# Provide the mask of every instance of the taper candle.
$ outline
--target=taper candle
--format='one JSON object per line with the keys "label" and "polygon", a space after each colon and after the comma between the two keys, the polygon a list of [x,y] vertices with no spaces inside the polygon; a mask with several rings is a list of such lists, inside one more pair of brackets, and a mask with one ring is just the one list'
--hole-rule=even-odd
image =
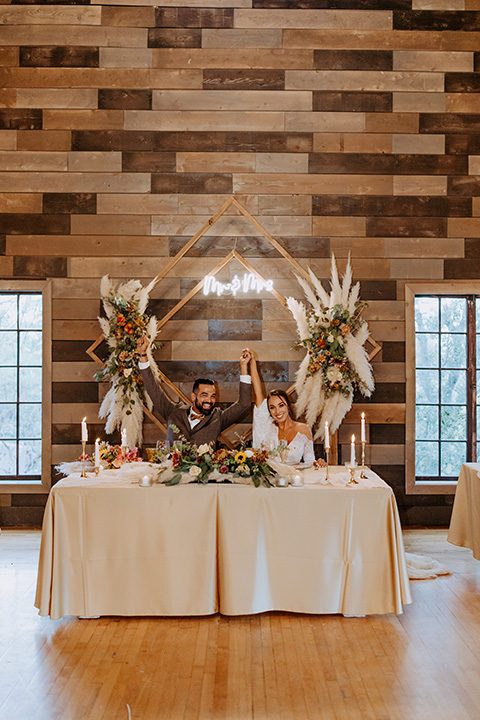
{"label": "taper candle", "polygon": [[325,422],[324,444],[324,449],[330,449],[330,445],[329,428],[328,422]]}
{"label": "taper candle", "polygon": [[99,467],[100,465],[100,448],[99,450],[100,439],[97,438],[95,441],[95,467]]}
{"label": "taper candle", "polygon": [[361,417],[361,442],[365,442],[366,439],[365,434],[365,414],[366,413],[362,412]]}
{"label": "taper candle", "polygon": [[82,420],[81,427],[81,441],[83,442],[87,442],[88,440],[88,433],[86,421],[86,417]]}
{"label": "taper candle", "polygon": [[351,447],[350,462],[351,466],[352,466],[356,465],[355,446],[355,435],[352,435],[351,440]]}
{"label": "taper candle", "polygon": [[121,432],[121,443],[122,447],[128,447],[127,436],[127,432],[125,428],[123,428]]}

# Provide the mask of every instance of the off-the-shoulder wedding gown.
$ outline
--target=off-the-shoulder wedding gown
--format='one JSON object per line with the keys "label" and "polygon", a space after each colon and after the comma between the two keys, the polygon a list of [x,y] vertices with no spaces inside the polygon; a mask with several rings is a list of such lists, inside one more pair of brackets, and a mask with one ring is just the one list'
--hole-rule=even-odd
{"label": "off-the-shoulder wedding gown", "polygon": [[[274,423],[269,413],[266,398],[259,407],[254,406],[253,423],[253,438],[252,443],[255,448],[265,447],[274,447],[278,445],[278,428]],[[308,438],[305,434],[298,432],[291,442],[288,444],[285,462],[292,465],[302,463],[306,465],[312,465],[315,459],[313,440]]]}

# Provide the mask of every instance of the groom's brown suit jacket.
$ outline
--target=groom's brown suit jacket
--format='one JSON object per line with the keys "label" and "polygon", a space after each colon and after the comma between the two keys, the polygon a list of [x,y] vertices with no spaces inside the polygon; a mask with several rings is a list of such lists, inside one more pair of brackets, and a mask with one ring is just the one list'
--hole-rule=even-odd
{"label": "groom's brown suit jacket", "polygon": [[[196,426],[191,429],[189,419],[190,405],[178,402],[173,402],[169,399],[155,379],[150,367],[140,370],[145,388],[153,403],[154,407],[167,423],[167,441],[174,442],[178,435],[183,435],[187,441],[198,446],[205,443],[212,443],[216,445],[218,437],[222,431],[240,420],[243,415],[251,406],[251,384],[243,382],[239,382],[239,400],[223,410],[215,406],[209,415],[205,415]],[[179,434],[173,430],[172,424],[178,428]]]}

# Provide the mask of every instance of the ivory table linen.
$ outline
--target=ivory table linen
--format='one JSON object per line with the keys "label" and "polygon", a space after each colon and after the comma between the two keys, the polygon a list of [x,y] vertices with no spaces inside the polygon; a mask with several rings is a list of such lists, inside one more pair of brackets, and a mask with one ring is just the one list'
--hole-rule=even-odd
{"label": "ivory table linen", "polygon": [[458,482],[447,539],[451,543],[457,546],[470,548],[475,559],[480,560],[480,475],[480,463],[464,463],[461,469]]}
{"label": "ivory table linen", "polygon": [[[250,614],[269,610],[356,615],[375,613],[402,613],[402,605],[411,602],[400,523],[393,491],[373,472],[360,486],[346,486],[348,473],[342,468],[335,471],[335,485],[306,484],[302,487],[269,488],[224,484],[141,487],[137,484],[120,482],[107,471],[86,480],[73,475],[53,487],[45,511],[35,604],[41,614],[55,619],[69,615],[172,616],[205,615],[220,612],[227,615]],[[305,482],[314,483],[317,471],[304,471]]]}

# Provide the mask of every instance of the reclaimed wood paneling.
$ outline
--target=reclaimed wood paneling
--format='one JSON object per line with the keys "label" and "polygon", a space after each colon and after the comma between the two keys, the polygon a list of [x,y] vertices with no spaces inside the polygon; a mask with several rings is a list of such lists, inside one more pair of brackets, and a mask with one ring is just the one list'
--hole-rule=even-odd
{"label": "reclaimed wood paneling", "polygon": [[250,110],[254,111],[267,110],[298,110],[309,111],[312,107],[311,92],[301,92],[264,89],[264,88],[244,90],[239,89],[233,84],[219,82],[216,90],[212,89],[201,91],[154,91],[153,96],[153,110],[160,110]]}
{"label": "reclaimed wood paneling", "polygon": [[271,128],[269,132],[250,132],[242,131],[234,132],[216,131],[210,133],[197,131],[189,132],[155,132],[153,137],[154,149],[159,150],[185,151],[192,152],[206,151],[265,152],[310,152],[313,148],[313,138],[312,133],[273,132]]}
{"label": "reclaimed wood paneling", "polygon": [[71,131],[67,130],[52,131],[36,130],[22,130],[17,133],[16,144],[18,150],[60,151],[68,151],[71,147]]}
{"label": "reclaimed wood paneling", "polygon": [[[0,212],[5,213],[42,213],[42,195],[38,193],[37,194],[19,193],[2,193],[0,196]],[[49,212],[55,214],[57,210],[50,210]]]}
{"label": "reclaimed wood paneling", "polygon": [[[20,0],[0,3],[0,273],[4,279],[51,279],[53,298],[52,432],[55,459],[64,460],[78,456],[75,434],[85,413],[100,434],[103,426],[96,414],[106,388],[93,382],[94,366],[84,352],[98,336],[99,280],[107,272],[115,279],[155,277],[232,193],[296,260],[326,281],[330,273],[330,252],[335,252],[341,272],[350,254],[372,334],[383,347],[375,359],[376,392],[368,402],[355,402],[341,430],[340,442],[348,443],[347,430],[358,429],[360,411],[369,412],[371,458],[403,494],[405,432],[405,284],[409,279],[434,280],[480,278],[480,51],[480,10],[477,0],[358,0],[164,0],[111,0],[50,3]],[[297,335],[289,312],[268,293],[246,298],[206,298],[200,293],[165,326],[157,355],[163,369],[188,392],[197,373],[214,375],[225,402],[236,397],[239,352],[247,342],[257,351],[263,376],[271,385],[290,386],[302,355],[292,348]],[[278,293],[304,298],[290,266],[262,234],[232,207],[154,290],[151,309],[161,317],[234,247],[264,276],[273,278]],[[225,280],[244,269],[235,261],[220,272]],[[431,500],[422,499],[411,516],[418,519]],[[148,424],[148,442],[155,442],[155,428]]]}
{"label": "reclaimed wood paneling", "polygon": [[98,47],[44,47],[40,46],[36,47],[30,47],[22,46],[20,49],[20,66],[25,67],[98,67],[99,61],[99,56]]}
{"label": "reclaimed wood paneling", "polygon": [[[183,49],[179,48],[153,49],[153,67],[170,68],[183,68],[190,67],[206,69],[211,68],[233,69],[250,68],[265,69],[313,69],[313,52],[309,50],[305,51],[299,50],[292,51],[281,48],[262,49],[254,48],[246,49],[241,47],[224,49],[218,48],[211,50],[204,46],[200,49]],[[14,62],[5,62],[5,64],[17,64]]]}

